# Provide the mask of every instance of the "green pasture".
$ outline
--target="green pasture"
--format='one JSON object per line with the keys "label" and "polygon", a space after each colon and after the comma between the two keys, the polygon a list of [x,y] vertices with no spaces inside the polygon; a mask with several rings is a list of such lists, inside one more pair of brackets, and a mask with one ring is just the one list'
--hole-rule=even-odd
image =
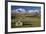
{"label": "green pasture", "polygon": [[[11,27],[14,28],[21,28],[25,27],[23,28],[28,27],[40,27],[41,20],[40,16],[25,16],[27,17],[23,16],[15,16],[13,17],[12,15],[11,22]],[[17,26],[15,25],[18,20],[19,20],[24,24],[21,26]]]}

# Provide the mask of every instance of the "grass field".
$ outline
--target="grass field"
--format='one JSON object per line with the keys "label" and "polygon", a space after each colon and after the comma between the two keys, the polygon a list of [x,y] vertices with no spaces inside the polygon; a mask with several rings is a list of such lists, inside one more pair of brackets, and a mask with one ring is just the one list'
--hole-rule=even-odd
{"label": "grass field", "polygon": [[[41,20],[40,16],[29,16],[23,17],[25,16],[20,17],[22,16],[18,16],[16,17],[15,15],[14,19],[11,19],[11,27],[13,28],[17,28],[28,27],[40,27],[41,23],[41,21],[39,20]],[[22,23],[22,26],[16,26],[16,23],[19,19]]]}

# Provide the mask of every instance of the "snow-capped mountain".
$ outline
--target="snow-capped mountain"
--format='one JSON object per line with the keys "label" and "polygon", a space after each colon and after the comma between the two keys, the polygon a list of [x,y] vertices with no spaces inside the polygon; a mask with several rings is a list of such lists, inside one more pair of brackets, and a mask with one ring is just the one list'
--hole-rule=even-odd
{"label": "snow-capped mountain", "polygon": [[22,8],[18,8],[20,9],[16,9],[16,11],[21,12],[25,12],[26,10]]}
{"label": "snow-capped mountain", "polygon": [[11,14],[12,12],[12,14],[21,15],[31,15],[29,16],[39,14],[39,10],[26,10],[22,8],[20,8],[18,9],[12,10]]}
{"label": "snow-capped mountain", "polygon": [[39,12],[39,10],[28,10],[28,12]]}
{"label": "snow-capped mountain", "polygon": [[29,13],[34,13],[32,14],[38,13],[39,15],[39,10],[28,10]]}
{"label": "snow-capped mountain", "polygon": [[20,8],[18,9],[12,10],[12,13],[15,13],[26,12],[26,10],[22,8]]}

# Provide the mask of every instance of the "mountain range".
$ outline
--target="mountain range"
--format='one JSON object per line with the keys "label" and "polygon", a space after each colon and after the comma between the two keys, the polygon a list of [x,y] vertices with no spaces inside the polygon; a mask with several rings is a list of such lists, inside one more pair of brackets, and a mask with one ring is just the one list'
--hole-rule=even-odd
{"label": "mountain range", "polygon": [[38,14],[41,12],[38,10],[26,10],[22,8],[18,8],[20,9],[12,10],[11,12],[12,14],[23,15],[31,15],[34,14],[32,15]]}

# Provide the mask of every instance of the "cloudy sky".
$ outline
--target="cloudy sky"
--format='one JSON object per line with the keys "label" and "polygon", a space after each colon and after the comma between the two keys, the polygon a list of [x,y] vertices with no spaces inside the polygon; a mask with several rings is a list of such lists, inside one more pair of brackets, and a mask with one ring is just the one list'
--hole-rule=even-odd
{"label": "cloudy sky", "polygon": [[26,10],[39,10],[40,12],[41,8],[42,7],[30,6],[11,6],[11,10],[15,10],[20,8]]}

